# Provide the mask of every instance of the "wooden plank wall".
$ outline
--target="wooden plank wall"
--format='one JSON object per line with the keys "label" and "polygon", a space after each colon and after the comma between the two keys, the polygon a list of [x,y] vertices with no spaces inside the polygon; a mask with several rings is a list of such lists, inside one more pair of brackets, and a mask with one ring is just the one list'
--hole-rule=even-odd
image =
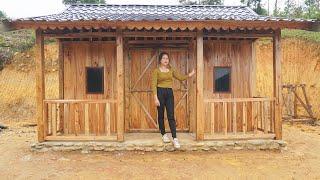
{"label": "wooden plank wall", "polygon": [[[204,46],[204,99],[219,98],[247,98],[252,96],[251,87],[253,84],[252,79],[255,73],[251,73],[253,66],[254,62],[252,58],[252,40],[230,41],[226,41],[212,40],[210,41],[205,41]],[[231,93],[217,93],[213,92],[214,87],[213,86],[214,79],[213,75],[214,67],[217,66],[227,66],[231,67]],[[222,132],[224,124],[223,123],[223,114],[219,113],[215,113],[215,118],[216,120],[214,125],[215,129],[215,132]],[[232,122],[231,113],[232,109],[231,105],[228,105],[228,132],[232,132]],[[241,117],[242,112],[237,110],[237,120],[238,130],[242,129],[241,125],[242,120]],[[205,117],[209,118],[211,113],[209,103],[205,107]],[[205,133],[210,132],[210,119],[205,120]],[[222,103],[215,105],[216,112],[222,112]],[[241,104],[239,104],[237,109],[242,109]],[[249,109],[252,104],[248,104]],[[248,127],[248,130],[251,130],[250,127]],[[249,112],[247,116],[250,116]]]}
{"label": "wooden plank wall", "polygon": [[[64,99],[116,99],[117,90],[116,87],[116,60],[115,62],[116,54],[116,44],[112,43],[98,42],[63,42],[64,51]],[[101,67],[104,66],[104,94],[86,94],[86,67]],[[99,116],[96,114],[104,114],[105,109],[103,106],[99,106],[100,113],[89,113],[89,128],[90,134],[101,134],[105,133],[103,116]],[[84,133],[85,128],[84,125],[84,106],[78,105],[71,105],[70,109],[66,110],[65,113],[71,113],[70,117],[74,117],[75,110],[79,113],[80,133]],[[111,105],[111,133],[116,132],[116,114],[117,110],[115,105]],[[75,118],[70,118],[69,122],[65,124],[68,131],[67,133],[74,133],[74,124]],[[95,112],[96,104],[89,104],[89,112]]]}

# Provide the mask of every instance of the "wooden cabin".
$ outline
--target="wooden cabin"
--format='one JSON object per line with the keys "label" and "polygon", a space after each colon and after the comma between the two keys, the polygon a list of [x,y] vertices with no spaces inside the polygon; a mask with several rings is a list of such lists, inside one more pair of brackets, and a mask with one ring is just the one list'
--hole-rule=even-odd
{"label": "wooden cabin", "polygon": [[[102,141],[125,141],[125,134],[136,132],[158,132],[157,113],[151,90],[151,71],[158,66],[157,60],[160,52],[165,51],[169,53],[171,65],[184,74],[196,68],[196,76],[182,82],[174,80],[175,115],[178,132],[193,133],[196,140],[255,139],[282,139],[281,100],[281,58],[280,53],[282,28],[310,30],[316,26],[313,20],[285,19],[274,17],[259,16],[249,8],[244,6],[175,5],[93,5],[79,4],[70,6],[63,13],[37,17],[19,19],[6,22],[8,26],[15,29],[32,28],[36,33],[36,82],[37,104],[38,138],[39,142],[57,140],[70,141],[79,140]],[[273,97],[255,97],[256,74],[255,41],[263,37],[273,38]],[[45,99],[44,46],[44,38],[56,38],[59,43],[59,99]],[[169,130],[167,120],[165,129]]]}

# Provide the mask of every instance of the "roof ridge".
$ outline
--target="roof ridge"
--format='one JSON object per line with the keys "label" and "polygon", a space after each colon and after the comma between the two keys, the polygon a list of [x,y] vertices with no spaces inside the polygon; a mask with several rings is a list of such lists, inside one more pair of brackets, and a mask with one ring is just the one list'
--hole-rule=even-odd
{"label": "roof ridge", "polygon": [[188,5],[178,4],[174,5],[174,4],[169,5],[163,4],[99,4],[83,3],[75,3],[73,4],[69,4],[70,8],[72,6],[178,6],[182,7],[187,6],[196,6],[203,7],[201,6],[216,7],[249,7],[245,5],[198,5],[200,4],[194,5]]}
{"label": "roof ridge", "polygon": [[252,13],[257,16],[261,16],[257,13],[252,9],[248,6],[245,6],[247,10],[248,10]]}

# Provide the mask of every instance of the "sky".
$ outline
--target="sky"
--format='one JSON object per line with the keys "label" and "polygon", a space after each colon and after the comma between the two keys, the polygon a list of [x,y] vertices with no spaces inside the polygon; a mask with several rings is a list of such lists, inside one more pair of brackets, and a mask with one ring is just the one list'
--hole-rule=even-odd
{"label": "sky", "polygon": [[[0,0],[0,10],[4,12],[9,17],[13,19],[17,18],[38,16],[58,13],[64,10],[65,6],[63,5],[62,0]],[[159,4],[160,1],[156,0],[105,0],[109,4]],[[240,0],[224,0],[224,5],[241,5]],[[165,4],[170,5],[179,4],[179,0],[161,0],[161,4]],[[269,0],[270,13],[272,13],[275,0]],[[279,4],[278,7],[283,7],[285,0],[278,0]],[[268,0],[261,0],[265,8],[267,8]],[[294,0],[298,3],[302,3],[304,0]]]}

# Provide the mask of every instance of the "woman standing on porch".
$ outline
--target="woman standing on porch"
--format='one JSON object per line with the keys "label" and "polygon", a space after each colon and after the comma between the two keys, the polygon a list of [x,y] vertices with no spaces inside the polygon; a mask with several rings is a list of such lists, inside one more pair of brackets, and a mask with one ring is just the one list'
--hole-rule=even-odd
{"label": "woman standing on porch", "polygon": [[180,145],[176,135],[176,122],[174,118],[174,97],[172,88],[173,82],[173,77],[181,81],[185,80],[189,77],[191,77],[195,74],[195,70],[193,68],[192,72],[187,75],[183,75],[179,73],[176,69],[170,66],[169,61],[169,54],[165,52],[161,52],[159,56],[159,67],[154,70],[152,76],[152,91],[154,95],[155,105],[157,106],[158,114],[158,121],[160,133],[161,133],[163,142],[168,143],[170,142],[170,140],[165,132],[164,117],[164,109],[166,106],[167,115],[172,136],[173,140],[173,144],[175,148],[180,148]]}

